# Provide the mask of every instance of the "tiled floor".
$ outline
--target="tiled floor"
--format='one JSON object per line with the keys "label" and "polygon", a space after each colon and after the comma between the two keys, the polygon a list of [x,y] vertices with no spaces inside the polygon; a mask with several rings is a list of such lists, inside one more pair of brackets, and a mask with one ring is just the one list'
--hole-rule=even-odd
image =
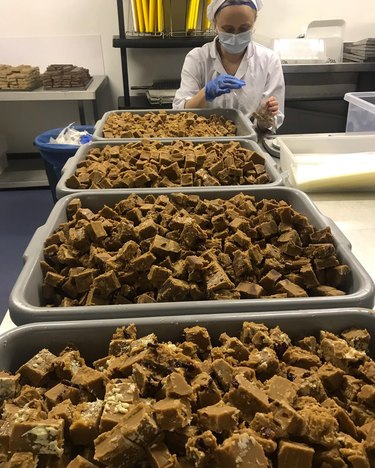
{"label": "tiled floor", "polygon": [[36,228],[44,224],[53,206],[52,196],[49,188],[41,189],[9,190],[0,190],[0,321],[1,321],[8,307],[8,301],[9,295],[22,267],[22,256],[24,251]]}

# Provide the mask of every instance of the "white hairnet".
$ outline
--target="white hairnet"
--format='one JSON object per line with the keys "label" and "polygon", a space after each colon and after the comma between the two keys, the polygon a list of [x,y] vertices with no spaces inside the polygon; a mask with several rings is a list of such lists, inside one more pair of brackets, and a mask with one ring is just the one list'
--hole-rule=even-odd
{"label": "white hairnet", "polygon": [[[224,4],[226,0],[212,0],[207,9],[207,16],[209,21],[212,22],[219,8]],[[257,10],[258,11],[262,8],[263,4],[263,0],[249,0],[249,2],[253,3]],[[244,0],[244,4],[247,3],[246,0]]]}

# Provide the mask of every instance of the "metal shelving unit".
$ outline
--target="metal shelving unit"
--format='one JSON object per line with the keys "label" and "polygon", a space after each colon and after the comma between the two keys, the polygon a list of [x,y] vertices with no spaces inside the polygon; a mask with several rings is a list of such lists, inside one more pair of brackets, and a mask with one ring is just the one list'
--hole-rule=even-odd
{"label": "metal shelving unit", "polygon": [[[147,104],[147,100],[145,101],[142,96],[130,97],[130,92],[127,57],[127,49],[135,48],[139,49],[174,48],[190,48],[199,47],[212,40],[212,35],[202,35],[176,36],[172,37],[159,35],[146,35],[143,37],[126,35],[125,16],[123,4],[123,0],[117,0],[117,8],[119,35],[114,35],[112,44],[114,48],[120,48],[123,86],[124,96],[119,96],[119,107],[126,109],[136,108],[140,108],[139,103]],[[146,107],[151,107],[149,103]]]}

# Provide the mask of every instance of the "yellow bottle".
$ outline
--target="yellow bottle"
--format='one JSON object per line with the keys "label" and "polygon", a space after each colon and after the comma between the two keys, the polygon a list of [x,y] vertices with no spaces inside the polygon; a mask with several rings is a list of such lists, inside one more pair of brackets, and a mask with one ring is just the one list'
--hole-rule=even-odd
{"label": "yellow bottle", "polygon": [[138,21],[138,26],[140,34],[145,32],[145,28],[143,16],[142,5],[142,0],[136,0],[136,9]]}
{"label": "yellow bottle", "polygon": [[157,14],[156,5],[156,0],[150,0],[149,3],[149,28],[150,32],[155,32],[156,28],[156,12]]}

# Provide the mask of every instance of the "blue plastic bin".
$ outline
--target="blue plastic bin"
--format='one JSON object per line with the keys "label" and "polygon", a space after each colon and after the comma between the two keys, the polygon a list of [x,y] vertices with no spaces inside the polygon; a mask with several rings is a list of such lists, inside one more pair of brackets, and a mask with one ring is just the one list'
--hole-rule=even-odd
{"label": "blue plastic bin", "polygon": [[[79,147],[78,145],[53,144],[49,143],[51,137],[56,138],[63,129],[64,128],[56,128],[47,131],[37,136],[34,141],[34,144],[38,149],[43,159],[51,191],[55,202],[56,202],[56,185],[61,176],[61,171],[66,162],[70,157],[74,156]],[[94,126],[76,125],[72,127],[80,131],[87,130],[91,135],[94,131]]]}

